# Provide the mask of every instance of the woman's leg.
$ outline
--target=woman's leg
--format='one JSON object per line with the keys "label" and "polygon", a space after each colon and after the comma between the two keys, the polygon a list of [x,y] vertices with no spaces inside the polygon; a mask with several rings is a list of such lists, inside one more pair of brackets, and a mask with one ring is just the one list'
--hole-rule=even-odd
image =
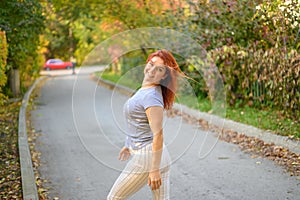
{"label": "woman's leg", "polygon": [[136,173],[134,168],[132,172],[133,173],[123,172],[122,173],[116,181],[111,190],[107,198],[107,200],[121,200],[126,199],[135,193],[143,187],[147,182],[148,176],[148,172],[144,173]]}
{"label": "woman's leg", "polygon": [[145,164],[149,158],[148,159],[149,154],[141,153],[144,149],[142,151],[141,149],[139,154],[133,155],[133,157],[128,163],[114,184],[107,198],[107,200],[117,200],[126,199],[135,193],[143,187],[147,182],[149,173],[147,169],[145,169]]}
{"label": "woman's leg", "polygon": [[[139,150],[128,163],[123,171],[114,184],[106,200],[119,200],[126,199],[135,193],[143,187],[148,182],[149,171],[151,164],[152,157],[151,144]],[[169,169],[170,161],[170,157],[167,149],[164,149],[162,157],[162,161],[161,166],[162,166],[161,173],[162,183],[161,187],[157,190],[153,191],[153,199],[158,200],[165,200],[169,199],[169,193],[170,183],[169,178],[170,174]]]}

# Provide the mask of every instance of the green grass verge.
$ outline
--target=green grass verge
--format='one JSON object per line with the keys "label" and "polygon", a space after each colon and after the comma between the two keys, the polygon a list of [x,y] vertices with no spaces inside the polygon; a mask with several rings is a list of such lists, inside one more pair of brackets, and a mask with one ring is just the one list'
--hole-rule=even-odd
{"label": "green grass verge", "polygon": [[102,79],[110,81],[121,85],[125,86],[134,90],[139,87],[140,87],[141,83],[139,83],[134,80],[130,79],[126,79],[126,77],[121,77],[121,76],[111,72],[106,72],[107,71],[103,72],[97,72],[94,74],[98,77],[101,77]]}
{"label": "green grass verge", "polygon": [[[233,107],[227,106],[226,111],[226,118],[238,122],[250,125],[265,130],[267,130],[279,135],[288,136],[295,139],[300,139],[300,123],[283,117],[280,110],[272,109],[259,109],[252,107],[247,106],[241,107]],[[195,104],[195,98],[190,96],[186,96],[182,95],[177,98],[177,102],[185,105],[191,108],[196,109],[202,112],[209,112],[212,107],[210,99],[201,99],[199,98]],[[138,85],[131,80],[126,80],[122,77],[111,72],[96,73],[97,76],[102,78],[125,86],[134,89],[138,88]]]}
{"label": "green grass verge", "polygon": [[261,129],[267,130],[280,135],[287,136],[292,137],[290,138],[300,139],[300,126],[299,122],[290,119],[284,118],[279,110],[271,109],[259,109],[247,106],[239,108],[233,108],[229,107],[227,110],[227,118],[236,121],[246,124],[254,126]]}

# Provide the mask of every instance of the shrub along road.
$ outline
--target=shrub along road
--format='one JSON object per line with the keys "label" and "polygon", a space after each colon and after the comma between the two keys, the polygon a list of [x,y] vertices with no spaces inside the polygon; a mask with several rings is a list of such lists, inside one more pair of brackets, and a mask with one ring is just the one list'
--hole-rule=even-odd
{"label": "shrub along road", "polygon": [[[117,160],[119,150],[122,146],[125,137],[122,133],[123,125],[123,112],[122,107],[128,96],[98,85],[90,77],[90,73],[94,70],[90,68],[75,75],[60,75],[49,77],[39,91],[39,96],[35,99],[36,109],[31,112],[31,124],[39,135],[35,142],[35,149],[41,152],[39,169],[41,178],[47,180],[43,186],[49,189],[48,199],[104,199],[115,180],[126,163]],[[266,159],[242,152],[237,145],[217,140],[214,133],[200,129],[196,126],[185,122],[179,115],[171,118],[165,117],[164,126],[165,140],[173,161],[171,175],[171,199],[219,199],[244,199],[298,199],[300,194],[299,188],[300,182],[297,178],[285,173],[283,168]],[[146,186],[130,199],[152,199],[150,189]]]}

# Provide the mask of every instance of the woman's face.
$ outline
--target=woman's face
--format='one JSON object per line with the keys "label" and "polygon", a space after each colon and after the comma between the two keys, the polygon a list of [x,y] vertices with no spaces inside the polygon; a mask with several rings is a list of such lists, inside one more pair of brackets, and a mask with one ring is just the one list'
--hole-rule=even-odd
{"label": "woman's face", "polygon": [[163,60],[159,57],[154,56],[149,62],[148,62],[144,70],[144,82],[155,84],[159,84],[162,79],[166,78],[167,74],[166,72],[167,70]]}

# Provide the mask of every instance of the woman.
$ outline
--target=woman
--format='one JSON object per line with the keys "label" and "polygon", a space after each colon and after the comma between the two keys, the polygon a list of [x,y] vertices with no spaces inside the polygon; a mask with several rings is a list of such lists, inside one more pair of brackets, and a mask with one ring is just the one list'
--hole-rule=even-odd
{"label": "woman", "polygon": [[126,199],[142,188],[144,185],[148,184],[152,190],[153,199],[159,200],[164,199],[169,199],[169,170],[170,160],[168,152],[163,143],[163,111],[172,107],[175,97],[175,93],[177,84],[177,75],[180,71],[177,63],[172,54],[165,50],[160,50],[149,55],[144,71],[144,77],[142,87],[128,100],[124,106],[124,112],[127,124],[127,135],[125,146],[121,150],[119,156],[119,160],[127,160],[132,153],[132,157],[119,177],[114,184],[107,198],[108,200],[117,199]]}

